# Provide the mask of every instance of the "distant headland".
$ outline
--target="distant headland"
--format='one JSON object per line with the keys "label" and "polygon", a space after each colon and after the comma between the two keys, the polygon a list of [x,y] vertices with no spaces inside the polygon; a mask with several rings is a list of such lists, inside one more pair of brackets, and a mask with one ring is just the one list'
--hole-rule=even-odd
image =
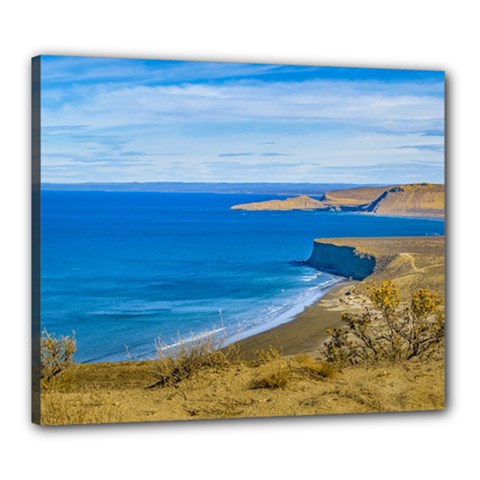
{"label": "distant headland", "polygon": [[273,200],[235,205],[230,208],[234,210],[252,210],[256,211],[267,210],[277,211],[288,210],[322,210],[345,211],[386,215],[431,217],[444,217],[445,189],[443,184],[418,183],[420,184],[350,188],[327,191],[319,200],[303,195],[283,200]]}

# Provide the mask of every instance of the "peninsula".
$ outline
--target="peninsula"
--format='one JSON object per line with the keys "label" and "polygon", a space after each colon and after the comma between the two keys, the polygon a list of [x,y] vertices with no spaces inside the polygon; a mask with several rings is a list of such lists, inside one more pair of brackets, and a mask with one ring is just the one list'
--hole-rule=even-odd
{"label": "peninsula", "polygon": [[273,200],[262,202],[257,202],[237,205],[230,208],[233,210],[270,210],[275,211],[290,210],[312,210],[327,209],[328,207],[324,202],[317,200],[305,195],[289,198],[282,200]]}
{"label": "peninsula", "polygon": [[444,217],[445,192],[444,185],[438,184],[421,183],[417,184],[376,187],[367,187],[351,188],[326,192],[322,197],[316,199],[303,195],[282,200],[274,200],[235,205],[230,208],[233,210],[250,210],[257,211],[268,210],[272,211],[295,210],[320,210],[343,211],[400,216]]}

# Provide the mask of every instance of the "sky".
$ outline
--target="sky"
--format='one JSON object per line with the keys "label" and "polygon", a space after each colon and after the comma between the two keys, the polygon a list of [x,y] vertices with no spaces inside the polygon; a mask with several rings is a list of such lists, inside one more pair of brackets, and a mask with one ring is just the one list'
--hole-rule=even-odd
{"label": "sky", "polygon": [[444,73],[439,71],[397,70],[307,66],[74,57],[41,56],[41,151],[42,181],[56,183],[103,182],[286,182],[388,184],[423,182],[444,183]]}

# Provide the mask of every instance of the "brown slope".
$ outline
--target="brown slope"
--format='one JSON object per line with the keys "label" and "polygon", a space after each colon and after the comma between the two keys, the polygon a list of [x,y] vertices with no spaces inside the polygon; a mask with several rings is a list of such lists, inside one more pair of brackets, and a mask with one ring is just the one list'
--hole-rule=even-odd
{"label": "brown slope", "polygon": [[335,206],[354,206],[371,203],[386,191],[393,187],[389,186],[381,186],[379,187],[362,187],[338,190],[327,192],[325,195],[324,201],[330,205]]}
{"label": "brown slope", "polygon": [[445,198],[444,185],[426,184],[414,184],[394,187],[387,191],[366,209],[378,214],[406,216],[427,216],[440,217],[444,216],[444,210]]}
{"label": "brown slope", "polygon": [[310,210],[327,208],[325,204],[320,201],[316,200],[304,195],[298,197],[288,198],[284,200],[274,200],[262,202],[258,202],[236,205],[230,208],[233,210],[270,210],[274,211],[283,210]]}

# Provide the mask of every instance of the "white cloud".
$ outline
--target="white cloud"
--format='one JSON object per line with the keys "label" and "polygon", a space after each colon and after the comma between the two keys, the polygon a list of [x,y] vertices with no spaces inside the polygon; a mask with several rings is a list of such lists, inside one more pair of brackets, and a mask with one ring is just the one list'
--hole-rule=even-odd
{"label": "white cloud", "polygon": [[[140,85],[137,80],[127,83],[129,76],[141,77],[142,69],[124,73],[126,82],[50,86],[45,93],[42,114],[43,125],[42,144],[44,159],[46,178],[58,179],[55,168],[65,170],[64,178],[76,179],[70,181],[193,181],[335,181],[336,175],[343,180],[358,178],[362,168],[386,163],[411,165],[419,161],[440,164],[443,160],[443,136],[426,136],[425,132],[442,131],[444,119],[443,83],[412,81],[393,82],[322,80],[271,82],[244,79],[212,83],[181,83],[169,85]],[[243,169],[236,165],[220,164],[224,157],[248,151],[242,161]],[[167,158],[174,153],[182,153],[182,164]],[[67,76],[67,70],[49,78],[59,82]],[[274,157],[276,169],[263,164],[268,156]],[[370,169],[371,174],[387,176],[388,171],[384,169]],[[103,71],[97,71],[82,73],[89,78],[97,78]],[[176,66],[187,76],[188,67],[184,64]],[[215,73],[220,78],[227,70],[224,66]],[[325,169],[333,164],[339,167],[337,171]],[[121,75],[115,71],[106,71],[104,75]],[[418,169],[427,175],[429,169]],[[247,65],[237,69],[248,71]]]}
{"label": "white cloud", "polygon": [[111,88],[107,91],[103,88],[79,89],[78,94],[60,108],[44,108],[44,125],[88,125],[92,127],[106,127],[136,125],[149,123],[174,124],[229,121],[233,122],[266,121],[273,123],[322,121],[341,121],[349,124],[363,122],[365,126],[384,126],[386,121],[393,128],[428,128],[443,120],[443,97],[426,95],[424,86],[415,84],[382,85],[372,82],[359,83],[323,81],[276,83],[240,81],[221,85],[206,85],[186,84],[171,86],[140,86]]}

